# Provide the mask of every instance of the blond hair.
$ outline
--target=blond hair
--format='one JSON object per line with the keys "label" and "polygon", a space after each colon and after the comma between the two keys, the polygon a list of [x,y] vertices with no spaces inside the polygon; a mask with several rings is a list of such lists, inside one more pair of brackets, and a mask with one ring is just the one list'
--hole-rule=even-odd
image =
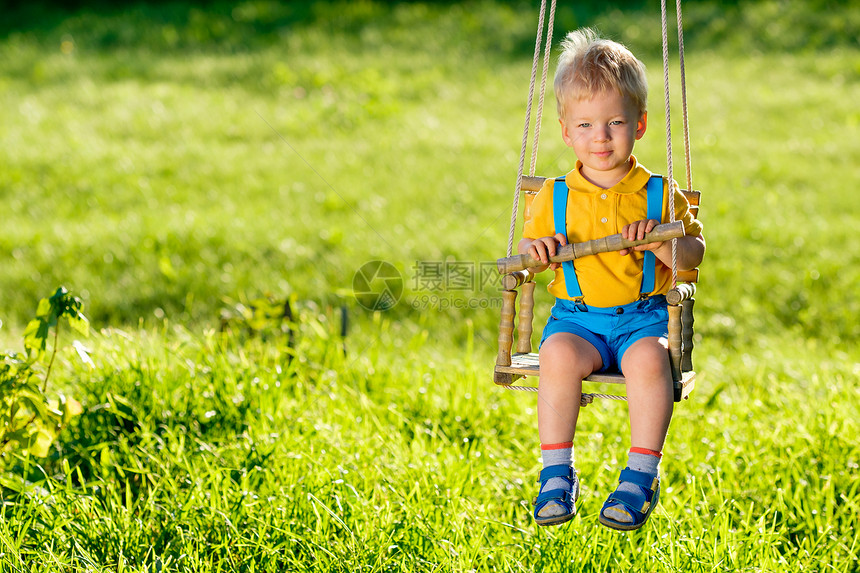
{"label": "blond hair", "polygon": [[554,87],[559,118],[564,118],[565,102],[587,100],[597,95],[613,91],[620,93],[623,97],[628,97],[641,115],[647,111],[647,81],[644,64],[633,55],[628,48],[616,42],[600,38],[593,29],[583,28],[569,33],[563,42],[554,81]]}

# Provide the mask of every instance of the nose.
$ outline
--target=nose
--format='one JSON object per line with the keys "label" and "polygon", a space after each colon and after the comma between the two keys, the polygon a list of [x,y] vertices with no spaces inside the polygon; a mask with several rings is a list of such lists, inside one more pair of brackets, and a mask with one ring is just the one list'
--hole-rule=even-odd
{"label": "nose", "polygon": [[599,142],[604,142],[610,140],[609,134],[609,130],[607,126],[595,126],[593,131],[593,135],[594,141]]}

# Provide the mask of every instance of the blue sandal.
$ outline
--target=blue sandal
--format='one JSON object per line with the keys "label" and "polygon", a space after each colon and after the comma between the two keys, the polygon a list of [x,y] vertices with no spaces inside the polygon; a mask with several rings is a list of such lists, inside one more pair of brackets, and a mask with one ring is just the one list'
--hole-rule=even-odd
{"label": "blue sandal", "polygon": [[[636,530],[644,525],[659,500],[659,477],[626,468],[620,473],[619,482],[626,482],[634,484],[639,487],[642,492],[641,496],[629,492],[617,491],[611,494],[601,509],[598,522],[612,529],[624,531]],[[633,523],[628,523],[616,521],[604,515],[605,510],[614,505],[622,505],[633,519]]]}
{"label": "blue sandal", "polygon": [[[551,478],[563,478],[569,486],[564,489],[559,488],[540,493],[533,502],[535,506],[534,515],[535,522],[542,526],[562,524],[573,518],[576,513],[575,503],[580,495],[579,482],[573,467],[563,464],[545,467],[540,473],[540,490]],[[565,508],[565,513],[548,517],[540,517],[538,513],[550,503],[555,503]]]}

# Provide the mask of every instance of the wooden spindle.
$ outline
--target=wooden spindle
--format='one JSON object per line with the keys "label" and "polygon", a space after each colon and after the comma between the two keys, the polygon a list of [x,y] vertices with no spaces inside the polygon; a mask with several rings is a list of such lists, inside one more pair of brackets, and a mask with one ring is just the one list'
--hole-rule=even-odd
{"label": "wooden spindle", "polygon": [[682,330],[682,351],[681,370],[687,372],[693,370],[692,357],[692,353],[694,346],[693,338],[694,332],[694,317],[693,310],[695,299],[689,298],[682,302],[682,312],[681,316]]}
{"label": "wooden spindle", "polygon": [[532,348],[531,345],[531,338],[533,329],[534,305],[534,293],[536,282],[527,282],[522,285],[519,309],[517,351],[519,353],[530,353]]}
{"label": "wooden spindle", "polygon": [[526,191],[524,195],[523,220],[528,221],[531,217],[531,207],[536,196],[537,192]]}
{"label": "wooden spindle", "polygon": [[[513,343],[513,336],[517,291],[513,290],[506,290],[501,292],[503,299],[502,304],[498,343],[498,352],[496,366],[511,366],[511,351]],[[505,384],[510,385],[512,382],[512,375],[503,373],[496,372],[494,378],[495,384]]]}
{"label": "wooden spindle", "polygon": [[682,334],[681,317],[682,307],[679,305],[668,305],[669,314],[668,331],[669,354],[673,379],[676,382],[681,379]]}

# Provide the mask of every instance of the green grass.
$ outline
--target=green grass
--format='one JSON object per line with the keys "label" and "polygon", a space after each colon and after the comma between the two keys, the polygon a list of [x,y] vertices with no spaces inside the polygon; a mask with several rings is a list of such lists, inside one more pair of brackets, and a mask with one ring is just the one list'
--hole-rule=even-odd
{"label": "green grass", "polygon": [[160,560],[168,570],[446,570],[541,570],[571,564],[579,570],[738,571],[855,570],[858,538],[854,523],[858,507],[856,394],[846,394],[859,370],[838,357],[816,363],[773,350],[768,362],[747,355],[733,360],[734,369],[722,365],[716,344],[704,344],[701,366],[710,381],[677,410],[664,469],[664,500],[646,529],[622,536],[597,526],[596,514],[623,458],[626,431],[622,405],[593,405],[584,412],[577,452],[584,485],[579,518],[565,528],[542,530],[533,526],[528,505],[538,464],[533,437],[534,398],[495,390],[488,382],[489,352],[469,354],[455,370],[435,360],[451,351],[422,339],[403,340],[385,319],[379,323],[378,342],[361,355],[342,356],[335,336],[320,344],[328,329],[306,327],[293,360],[287,363],[276,342],[241,344],[210,335],[141,333],[133,337],[107,330],[96,343],[101,364],[93,373],[66,368],[90,407],[64,438],[56,456],[28,470],[41,488],[9,498],[0,531],[10,563],[46,564],[55,561],[82,568],[141,571]]}
{"label": "green grass", "polygon": [[[179,4],[36,13],[20,7],[0,29],[0,104],[6,112],[0,136],[0,172],[3,342],[12,347],[38,299],[62,283],[84,298],[95,329],[92,371],[65,357],[52,376],[86,407],[47,460],[6,456],[0,534],[0,571],[465,571],[469,570],[694,571],[857,571],[860,542],[855,523],[860,504],[858,301],[858,215],[850,191],[860,179],[860,74],[856,6],[813,2],[690,3],[688,73],[696,186],[702,189],[707,252],[697,304],[697,369],[704,374],[691,401],[678,406],[667,446],[662,501],[646,529],[621,535],[597,525],[596,515],[623,461],[628,437],[623,404],[596,404],[582,413],[576,456],[584,485],[579,518],[563,528],[537,529],[529,518],[538,460],[534,396],[506,393],[489,383],[498,319],[495,282],[459,290],[430,290],[414,276],[419,262],[485,263],[504,255],[536,14],[534,6],[478,2],[462,4]],[[635,152],[648,166],[665,171],[657,15],[649,4],[629,2],[620,10],[589,3],[560,9],[558,30],[594,22],[644,55],[652,84],[650,130]],[[276,332],[260,338],[215,333],[222,308],[265,294],[295,297],[300,331],[293,349]],[[362,262],[388,260],[404,275],[404,299],[387,313],[369,313],[354,302],[351,279]],[[551,103],[545,114],[538,173],[561,174],[574,160],[558,137]],[[351,319],[345,342],[339,335],[341,306]],[[477,308],[437,310],[430,299]],[[536,325],[545,320],[547,300],[542,296]]]}

